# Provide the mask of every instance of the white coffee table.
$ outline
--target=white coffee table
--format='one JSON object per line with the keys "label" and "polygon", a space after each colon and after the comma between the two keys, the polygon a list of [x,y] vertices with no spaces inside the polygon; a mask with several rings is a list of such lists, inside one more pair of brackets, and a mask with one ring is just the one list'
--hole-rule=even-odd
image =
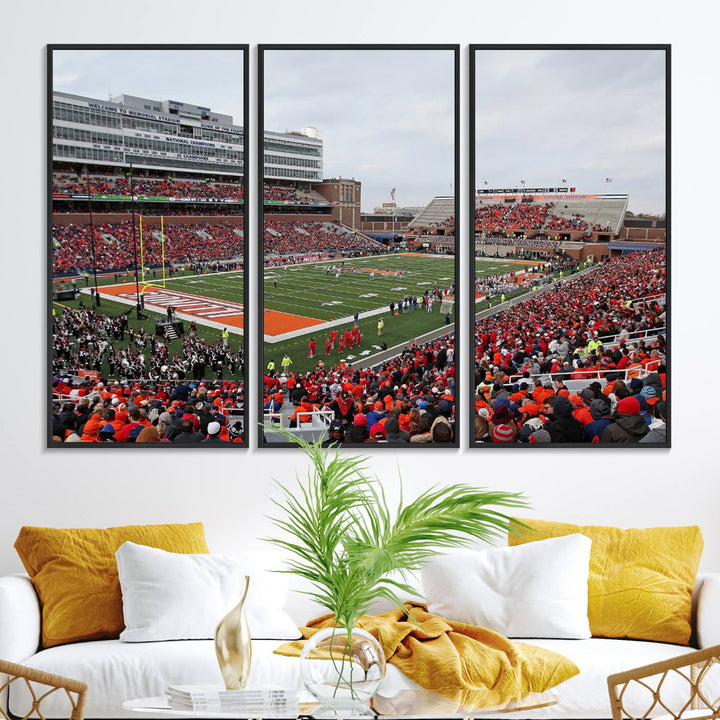
{"label": "white coffee table", "polygon": [[[556,693],[550,692],[531,694],[517,700],[498,706],[473,708],[462,706],[429,690],[404,690],[392,697],[376,696],[372,702],[372,709],[365,714],[352,713],[353,718],[388,718],[388,720],[430,720],[434,718],[461,719],[468,720],[498,713],[510,713],[531,710],[557,704],[560,698]],[[257,714],[240,714],[236,711],[224,712],[195,711],[187,709],[169,708],[167,696],[159,696],[129,700],[123,703],[123,709],[141,713],[151,713],[159,715],[192,718],[247,720],[255,720],[261,716]],[[317,703],[303,702],[302,695],[298,715],[270,713],[262,713],[261,720],[293,720],[297,717],[314,717],[312,712],[320,707]],[[323,713],[317,717],[325,718],[334,716]]]}

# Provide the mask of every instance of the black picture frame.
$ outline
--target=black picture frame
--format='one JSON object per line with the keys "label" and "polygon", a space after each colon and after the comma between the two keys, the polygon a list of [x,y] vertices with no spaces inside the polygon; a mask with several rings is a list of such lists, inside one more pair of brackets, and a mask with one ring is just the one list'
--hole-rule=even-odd
{"label": "black picture frame", "polygon": [[[252,202],[248,183],[250,122],[250,96],[249,79],[250,47],[247,43],[151,44],[110,43],[106,44],[80,43],[46,45],[46,119],[47,129],[46,144],[47,185],[46,192],[47,234],[46,335],[47,343],[46,388],[48,401],[47,416],[46,447],[53,450],[63,448],[91,448],[104,447],[125,448],[165,446],[188,449],[198,445],[203,448],[247,449],[249,424],[248,407],[248,341],[252,328],[248,282],[249,264],[248,234],[249,226],[247,208]],[[244,134],[243,149],[243,227],[244,239],[242,259],[243,265],[243,332],[242,382],[244,398],[243,408],[233,413],[233,417],[242,419],[243,436],[241,441],[218,443],[200,443],[176,444],[171,442],[141,443],[115,443],[79,442],[73,443],[53,442],[53,373],[52,369],[53,349],[53,140],[53,56],[56,51],[81,51],[195,51],[221,51],[238,52],[243,59],[242,78],[243,85],[242,92],[243,108],[241,120]],[[128,92],[132,88],[122,88],[122,92]],[[195,98],[185,98],[183,102],[191,101]],[[213,108],[217,112],[223,108]]]}
{"label": "black picture frame", "polygon": [[[468,446],[475,450],[504,448],[506,452],[516,449],[531,452],[528,448],[564,449],[603,448],[618,448],[669,449],[671,445],[671,365],[672,361],[671,272],[671,50],[671,44],[511,44],[470,44],[469,49],[469,177],[467,197],[467,216],[469,260],[467,277],[468,295],[468,330],[467,371],[465,375],[468,390],[466,396],[467,408]],[[574,442],[528,443],[516,442],[508,445],[490,442],[479,442],[475,440],[475,408],[476,388],[475,365],[475,332],[476,316],[475,291],[476,269],[475,254],[475,212],[478,181],[476,157],[477,145],[476,131],[477,109],[477,53],[484,51],[510,51],[515,50],[558,50],[577,51],[590,50],[599,51],[638,50],[659,51],[664,52],[665,90],[665,193],[666,233],[665,245],[666,253],[666,300],[665,309],[666,385],[667,391],[666,442],[628,443],[590,443]]]}
{"label": "black picture frame", "polygon": [[264,136],[265,132],[264,91],[265,53],[281,50],[340,51],[354,50],[381,51],[424,50],[449,51],[453,53],[454,88],[453,93],[454,117],[453,129],[454,141],[454,170],[453,174],[455,234],[454,270],[455,290],[455,321],[449,327],[455,336],[455,417],[453,442],[441,445],[431,443],[405,444],[370,443],[366,444],[339,444],[335,447],[353,450],[373,451],[377,448],[406,451],[412,447],[440,448],[457,450],[460,446],[462,399],[460,391],[460,374],[457,370],[458,365],[462,366],[462,349],[458,329],[461,325],[463,311],[460,259],[462,220],[460,210],[460,136],[461,119],[460,114],[460,44],[259,44],[258,49],[258,62],[257,149],[257,245],[258,249],[257,302],[258,311],[257,334],[257,380],[259,429],[257,447],[261,449],[289,448],[298,446],[291,442],[269,442],[265,439],[262,424],[264,416],[264,373],[265,369],[264,352],[264,192]]}

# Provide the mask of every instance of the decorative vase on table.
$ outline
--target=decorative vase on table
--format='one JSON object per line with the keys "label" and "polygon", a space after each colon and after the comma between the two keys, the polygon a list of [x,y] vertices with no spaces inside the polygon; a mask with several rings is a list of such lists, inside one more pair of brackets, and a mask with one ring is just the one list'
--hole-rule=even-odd
{"label": "decorative vase on table", "polygon": [[215,649],[226,690],[245,689],[250,672],[251,662],[251,637],[245,611],[245,604],[249,588],[250,576],[245,576],[245,588],[240,602],[218,623],[215,633]]}
{"label": "decorative vase on table", "polygon": [[316,717],[327,715],[335,717],[366,714],[371,699],[384,679],[386,664],[382,647],[376,638],[364,630],[357,628],[332,627],[320,630],[306,641],[300,659],[301,676],[305,686],[322,706],[312,713]]}
{"label": "decorative vase on table", "polygon": [[[272,501],[282,513],[270,519],[283,536],[265,539],[289,553],[288,568],[313,586],[305,592],[334,614],[338,627],[321,630],[307,640],[299,660],[303,681],[310,692],[325,706],[323,714],[339,716],[342,705],[367,705],[383,679],[385,661],[381,646],[371,636],[354,626],[381,599],[405,610],[401,596],[413,597],[417,594],[404,577],[407,572],[419,571],[429,558],[453,548],[466,546],[475,540],[486,540],[506,534],[512,526],[510,516],[496,510],[493,506],[522,507],[528,505],[521,494],[487,490],[463,483],[430,488],[408,504],[401,500],[396,510],[390,507],[381,481],[367,477],[364,457],[344,456],[334,447],[325,447],[321,436],[310,443],[285,428],[271,428],[302,449],[309,460],[306,482],[299,478],[297,490],[280,484],[281,497]],[[355,715],[354,709],[342,712],[345,717]]]}

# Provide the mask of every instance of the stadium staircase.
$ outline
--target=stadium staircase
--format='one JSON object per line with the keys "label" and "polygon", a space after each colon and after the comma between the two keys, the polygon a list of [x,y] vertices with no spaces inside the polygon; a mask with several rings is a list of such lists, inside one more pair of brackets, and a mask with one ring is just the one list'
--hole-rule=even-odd
{"label": "stadium staircase", "polygon": [[430,227],[435,226],[442,227],[448,218],[454,218],[455,212],[455,197],[436,197],[408,223],[408,229]]}
{"label": "stadium staircase", "polygon": [[165,338],[169,340],[174,340],[180,337],[178,332],[173,324],[169,324],[165,327],[164,334]]}
{"label": "stadium staircase", "polygon": [[368,241],[380,247],[385,248],[385,246],[380,242],[358,231],[354,230],[347,226],[336,222],[324,222],[322,226],[324,230],[332,232],[346,236],[349,239],[357,239],[358,237]]}
{"label": "stadium staircase", "polygon": [[571,219],[577,214],[591,226],[598,225],[604,229],[608,227],[610,232],[615,234],[619,233],[627,207],[628,199],[626,195],[618,198],[609,198],[572,201],[565,203],[561,200],[557,201],[551,211],[555,216]]}

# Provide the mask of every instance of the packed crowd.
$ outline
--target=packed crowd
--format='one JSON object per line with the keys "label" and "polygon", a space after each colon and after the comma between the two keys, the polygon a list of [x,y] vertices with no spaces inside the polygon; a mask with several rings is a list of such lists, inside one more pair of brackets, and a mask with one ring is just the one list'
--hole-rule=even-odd
{"label": "packed crowd", "polygon": [[491,245],[512,246],[523,245],[521,246],[555,249],[560,245],[559,241],[549,238],[539,237],[523,238],[519,239],[485,234],[478,234],[475,239],[476,245]]}
{"label": "packed crowd", "polygon": [[308,193],[291,187],[264,185],[263,188],[264,201],[279,201],[305,203],[313,199]]}
{"label": "packed crowd", "polygon": [[553,206],[552,204],[514,203],[503,204],[497,203],[488,205],[484,204],[475,209],[475,228],[479,229],[484,227],[503,228],[519,228],[531,230],[536,230],[542,228]]}
{"label": "packed crowd", "polygon": [[359,370],[343,364],[326,368],[320,360],[315,370],[304,375],[295,373],[288,368],[283,372],[266,372],[264,379],[264,406],[267,413],[281,413],[284,405],[290,405],[289,423],[291,427],[308,420],[311,412],[324,409],[332,410],[333,418],[330,427],[328,443],[453,443],[455,430],[455,345],[454,332],[422,345],[412,343],[397,356],[371,369]]}
{"label": "packed crowd", "polygon": [[[228,427],[230,415],[241,413],[244,406],[243,353],[221,340],[210,344],[193,331],[183,336],[181,352],[172,352],[162,338],[130,326],[128,313],[109,317],[90,308],[76,311],[69,310],[53,316],[53,434],[59,442],[200,442],[209,434],[228,441],[232,428]],[[142,439],[131,434],[139,424],[138,432],[151,425],[158,430],[158,439]],[[192,419],[192,438],[182,434],[181,420]],[[208,422],[215,421],[223,426],[217,433],[209,433],[203,415]],[[158,423],[168,411],[173,422]],[[202,424],[203,437],[198,436],[198,421]],[[241,439],[242,422],[234,439]]]}
{"label": "packed crowd", "polygon": [[361,235],[352,234],[339,228],[333,229],[331,225],[319,222],[286,222],[266,220],[264,226],[264,255],[276,255],[294,253],[327,252],[371,252],[378,248],[378,244]]}
{"label": "packed crowd", "polygon": [[[165,223],[164,228],[164,259],[166,263],[230,259],[242,255],[244,245],[242,228],[230,223],[177,225]],[[91,237],[91,226],[87,224],[57,225],[53,226],[53,274],[89,269],[93,267],[93,250]],[[98,270],[108,270],[133,266],[136,250],[134,246],[132,221],[93,225],[95,237],[95,264]],[[143,234],[143,261],[148,265],[162,263],[163,253],[159,225],[146,225]],[[139,254],[139,227],[135,227],[135,243]]]}
{"label": "packed crowd", "polygon": [[[71,173],[54,173],[53,178],[53,193],[59,195],[83,195],[131,197],[131,187],[135,197],[170,197],[175,199],[244,200],[244,189],[241,177],[236,180],[209,178],[180,178],[160,175],[152,176],[133,176],[131,184],[129,175],[114,175],[92,174],[88,176]],[[305,203],[320,198],[313,197],[305,191],[291,187],[263,185],[264,201],[279,201]]]}
{"label": "packed crowd", "polygon": [[[187,203],[170,206],[164,204],[159,208],[157,204],[139,203],[136,206],[136,214],[145,217],[200,216],[211,216],[215,217],[244,215],[244,206],[230,203],[213,204],[205,203]],[[127,205],[122,206],[110,204],[103,207],[103,212],[113,212],[128,213]],[[87,212],[87,205],[75,206],[74,212]]]}
{"label": "packed crowd", "polygon": [[[664,249],[612,258],[587,273],[557,284],[549,291],[475,323],[475,376],[478,392],[476,399],[476,439],[485,442],[527,442],[536,430],[546,430],[550,434],[532,442],[638,442],[654,430],[662,431],[664,419],[652,413],[664,411],[665,391],[665,321],[666,258]],[[572,394],[565,385],[566,380],[588,381],[581,392]],[[658,442],[656,434],[643,442]],[[646,333],[651,339],[632,339]],[[596,419],[603,422],[588,428]],[[504,426],[495,434],[498,425]]]}
{"label": "packed crowd", "polygon": [[552,215],[545,225],[545,229],[550,230],[567,230],[578,231],[576,230],[587,231],[588,229],[597,230],[601,230],[600,225],[595,225],[591,228],[590,224],[579,215],[575,215],[571,218]]}
{"label": "packed crowd", "polygon": [[498,383],[487,385],[491,390],[487,395],[481,387],[476,398],[475,441],[479,443],[506,444],[511,443],[568,443],[572,444],[595,443],[603,444],[628,443],[665,443],[667,414],[666,393],[666,366],[661,364],[643,379],[635,378],[627,382],[612,375],[608,375],[604,384],[596,380],[572,394],[561,381],[536,383],[528,379],[509,387]]}
{"label": "packed crowd", "polygon": [[232,381],[177,382],[173,383],[86,378],[81,384],[71,384],[71,378],[61,376],[54,379],[54,398],[52,409],[52,434],[54,443],[171,443],[179,445],[200,443],[211,444],[242,443],[244,434],[242,416],[244,404],[243,383]]}
{"label": "packed crowd", "polygon": [[123,379],[143,378],[154,381],[193,379],[200,380],[212,377],[222,381],[225,375],[236,378],[243,374],[243,353],[220,340],[216,344],[208,343],[193,331],[182,337],[182,352],[171,353],[163,338],[149,333],[143,328],[131,328],[129,322],[129,312],[115,316],[104,315],[93,308],[82,308],[76,311],[67,310],[53,316],[53,347],[52,370],[57,375],[76,374],[80,369]]}
{"label": "packed crowd", "polygon": [[576,231],[601,231],[602,227],[596,224],[592,225],[577,213],[571,217],[560,216],[553,213],[554,203],[537,204],[536,203],[506,203],[483,204],[475,209],[475,227],[478,231],[483,228],[529,230]]}
{"label": "packed crowd", "polygon": [[132,183],[129,176],[113,176],[91,175],[87,177],[56,173],[53,177],[53,194],[103,195],[131,197],[131,187],[135,196],[154,197],[170,197],[180,199],[193,198],[223,200],[242,200],[244,196],[244,189],[241,182],[218,181],[210,179],[188,179],[167,177],[132,177]]}

